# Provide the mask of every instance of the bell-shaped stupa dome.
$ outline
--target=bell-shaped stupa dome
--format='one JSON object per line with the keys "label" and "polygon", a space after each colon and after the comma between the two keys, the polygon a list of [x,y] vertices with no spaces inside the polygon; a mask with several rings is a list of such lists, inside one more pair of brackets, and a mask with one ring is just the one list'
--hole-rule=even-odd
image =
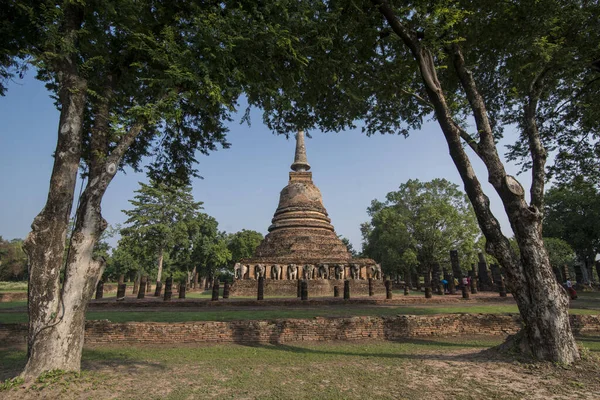
{"label": "bell-shaped stupa dome", "polygon": [[281,191],[279,204],[275,213],[268,233],[263,241],[256,250],[253,259],[267,259],[271,262],[304,264],[331,263],[348,263],[352,258],[346,247],[337,236],[322,201],[321,191],[312,183],[312,173],[307,171],[311,168],[307,161],[303,130],[296,134],[296,149],[294,162],[291,166],[288,185]]}

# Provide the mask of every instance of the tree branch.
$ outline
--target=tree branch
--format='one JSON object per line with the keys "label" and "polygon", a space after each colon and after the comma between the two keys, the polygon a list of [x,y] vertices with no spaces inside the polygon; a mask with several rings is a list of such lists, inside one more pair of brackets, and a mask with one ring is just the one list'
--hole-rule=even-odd
{"label": "tree branch", "polygon": [[467,132],[462,128],[459,125],[455,124],[456,129],[460,132],[460,136],[463,140],[477,155],[481,157],[479,153],[479,147],[477,141]]}
{"label": "tree branch", "polygon": [[409,91],[405,89],[401,89],[402,92],[409,95],[414,97],[423,104],[433,110],[434,108],[432,103],[415,93],[411,91]]}
{"label": "tree branch", "polygon": [[139,135],[144,125],[140,122],[138,122],[133,124],[127,132],[121,139],[115,148],[107,158],[105,165],[105,171],[112,175],[114,175],[118,169],[120,163],[125,153],[133,143],[138,135]]}
{"label": "tree branch", "polygon": [[543,79],[549,69],[545,68],[532,81],[529,88],[528,100],[524,107],[524,128],[527,135],[532,161],[532,181],[530,189],[531,205],[536,207],[539,211],[543,211],[543,196],[545,180],[545,165],[547,157],[547,153],[541,141],[536,119],[537,107],[543,88]]}
{"label": "tree branch", "polygon": [[480,145],[488,148],[492,146],[495,147],[491,125],[490,125],[484,100],[479,92],[471,71],[466,66],[463,54],[458,44],[453,44],[449,50],[452,56],[453,64],[457,73],[459,80],[471,107],[476,124],[480,139]]}
{"label": "tree branch", "polygon": [[[512,267],[507,271],[514,285],[518,285],[524,281],[522,268],[515,253],[511,248],[507,238],[503,234],[498,221],[491,211],[489,198],[485,194],[476,175],[469,158],[462,145],[461,140],[466,140],[467,144],[474,143],[473,139],[456,124],[446,100],[435,70],[434,58],[431,52],[419,45],[417,35],[411,35],[410,31],[402,25],[389,5],[385,0],[372,0],[386,19],[394,31],[411,51],[418,65],[430,100],[434,106],[436,116],[446,139],[450,154],[464,184],[465,190],[475,210],[479,225],[487,240],[489,253],[495,256],[504,265]],[[478,96],[480,102],[477,106],[480,111],[479,124],[487,123],[487,136],[484,141],[486,145],[483,150],[479,144],[476,153],[485,163],[492,182],[505,204],[509,203],[511,208],[518,208],[522,205],[521,198],[510,193],[505,182],[506,173],[497,153],[481,97],[477,91],[471,76],[467,72],[465,67],[463,76],[470,85],[471,93]]]}

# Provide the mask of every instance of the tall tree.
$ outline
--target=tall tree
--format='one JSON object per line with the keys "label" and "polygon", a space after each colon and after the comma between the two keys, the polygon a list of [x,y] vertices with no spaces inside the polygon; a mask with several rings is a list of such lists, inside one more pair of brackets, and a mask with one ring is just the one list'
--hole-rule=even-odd
{"label": "tall tree", "polygon": [[385,203],[374,199],[367,211],[372,220],[363,225],[363,253],[382,263],[382,268],[388,273],[408,272],[418,263],[429,270],[433,263],[442,262],[448,259],[450,250],[458,249],[461,256],[468,260],[473,258],[475,244],[480,234],[475,215],[464,193],[459,190],[457,185],[451,183],[444,179],[435,179],[430,182],[421,182],[417,180],[410,180],[400,186],[398,191],[387,193]]}
{"label": "tall tree", "polygon": [[[281,80],[282,90],[265,95],[248,89],[250,101],[265,107],[269,126],[282,134],[296,128],[317,128],[336,131],[355,126],[357,120],[364,120],[363,129],[368,135],[376,132],[408,134],[409,130],[420,128],[423,118],[433,114],[439,125],[451,157],[460,175],[486,241],[486,250],[505,268],[524,323],[522,331],[510,340],[517,342],[520,349],[538,358],[570,364],[580,358],[569,324],[568,303],[554,277],[542,238],[543,198],[547,152],[541,130],[558,129],[574,122],[578,128],[590,132],[598,127],[597,112],[570,114],[569,120],[551,117],[566,105],[577,105],[579,88],[592,87],[586,99],[598,98],[598,87],[590,82],[598,77],[595,61],[599,59],[600,21],[597,17],[600,6],[597,2],[564,0],[499,2],[495,1],[423,1],[363,0],[315,1],[295,2],[283,23],[300,36],[297,50],[306,60],[306,67],[295,64],[283,65],[272,78]],[[525,139],[532,179],[528,201],[521,183],[507,173],[496,145],[504,126],[515,125]],[[472,158],[479,159],[487,171],[487,179],[502,202],[520,250],[520,257],[514,252],[490,208],[490,202],[472,166]]]}
{"label": "tall tree", "polygon": [[27,276],[27,257],[23,250],[23,239],[13,239],[9,241],[5,240],[0,236],[0,280],[24,280]]}
{"label": "tall tree", "polygon": [[227,268],[232,258],[232,253],[228,247],[229,242],[226,233],[218,230],[218,223],[213,217],[203,214],[198,221],[198,230],[193,238],[193,250],[190,256],[191,261],[196,267],[197,272],[206,279],[209,284],[221,268]]}
{"label": "tall tree", "polygon": [[252,257],[256,248],[264,238],[262,233],[251,230],[242,229],[244,230],[228,235],[227,240],[227,246],[231,254],[231,260],[234,264],[244,258],[248,258]]}
{"label": "tall tree", "polygon": [[144,249],[139,247],[139,243],[130,236],[122,236],[119,240],[117,246],[113,251],[106,263],[106,267],[104,271],[104,276],[109,279],[117,280],[121,274],[125,275],[129,275],[135,272],[144,270],[144,266],[147,266],[156,261],[155,260],[154,254],[148,252]]}
{"label": "tall tree", "polygon": [[127,226],[121,230],[123,236],[134,238],[142,248],[155,255],[157,262],[157,271],[156,282],[162,281],[163,262],[166,252],[175,247],[180,249],[191,247],[189,231],[195,230],[193,226],[200,213],[202,203],[194,201],[190,186],[171,186],[151,180],[150,184],[140,183],[140,188],[130,202],[134,208],[122,211],[128,216]]}
{"label": "tall tree", "polygon": [[582,179],[576,178],[567,183],[560,184],[549,189],[546,194],[544,222],[544,235],[561,239],[568,243],[576,253],[577,257],[584,265],[589,277],[593,277],[593,266],[597,255],[600,251],[600,193],[595,185]]}
{"label": "tall tree", "polygon": [[[93,248],[107,224],[101,216],[101,200],[115,174],[126,165],[138,169],[142,157],[151,153],[156,157],[150,170],[152,177],[185,182],[194,171],[195,155],[215,150],[219,144],[226,147],[224,122],[228,119],[244,86],[263,73],[262,63],[272,57],[294,60],[288,31],[277,22],[262,20],[261,7],[276,7],[254,3],[150,0],[100,0],[96,1],[52,0],[11,0],[11,5],[20,17],[10,20],[9,34],[21,32],[16,25],[23,24],[25,31],[35,32],[19,49],[37,67],[38,75],[54,93],[60,113],[54,163],[46,204],[34,221],[24,246],[29,258],[29,310],[28,360],[22,375],[29,380],[48,370],[80,370],[86,307],[104,267],[102,260],[93,257]],[[76,209],[76,223],[68,258],[63,260],[65,241],[78,170],[81,164],[88,182]],[[65,278],[61,286],[59,277],[63,268]],[[267,81],[260,90],[272,90]]]}
{"label": "tall tree", "polygon": [[561,276],[563,266],[571,267],[575,261],[575,253],[569,244],[565,241],[559,238],[545,237],[544,239],[544,243],[549,255],[550,262],[556,275]]}
{"label": "tall tree", "polygon": [[354,249],[352,244],[349,239],[341,235],[338,235],[338,237],[347,248],[348,252],[354,257],[358,256],[358,252]]}

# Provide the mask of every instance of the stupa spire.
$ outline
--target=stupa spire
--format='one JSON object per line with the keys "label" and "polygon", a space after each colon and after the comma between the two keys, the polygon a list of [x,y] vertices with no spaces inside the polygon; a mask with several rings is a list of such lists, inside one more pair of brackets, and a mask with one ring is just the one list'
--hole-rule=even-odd
{"label": "stupa spire", "polygon": [[310,170],[310,166],[307,161],[306,150],[304,139],[304,134],[303,130],[299,130],[296,135],[296,146],[294,163],[290,166],[292,170],[298,172],[302,172]]}

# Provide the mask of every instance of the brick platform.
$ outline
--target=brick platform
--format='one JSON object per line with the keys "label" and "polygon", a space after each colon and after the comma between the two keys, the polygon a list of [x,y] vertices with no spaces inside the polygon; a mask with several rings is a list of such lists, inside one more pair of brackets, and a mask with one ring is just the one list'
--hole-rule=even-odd
{"label": "brick platform", "polygon": [[[86,344],[119,343],[173,344],[186,343],[289,343],[301,341],[359,340],[364,339],[395,340],[410,338],[467,335],[502,335],[514,333],[520,328],[520,316],[514,315],[465,314],[451,314],[427,316],[404,315],[393,317],[377,317],[367,316],[344,318],[282,319],[252,321],[163,323],[142,322],[114,323],[107,321],[87,321],[85,331],[85,340]],[[0,324],[0,343],[25,344],[27,324]],[[600,315],[571,315],[571,325],[575,333],[592,332],[600,332]]]}
{"label": "brick platform", "polygon": [[[313,280],[308,280],[308,290],[309,298],[312,296],[329,296],[333,297],[334,290],[334,286],[338,286],[343,292],[344,284],[344,280],[326,279],[317,279]],[[277,280],[265,279],[265,296],[296,296],[297,286],[297,280]],[[257,280],[236,280],[231,287],[231,296],[256,296],[257,292]],[[368,289],[368,280],[349,280],[350,286],[351,296],[366,296],[369,294]],[[385,295],[385,290],[384,281],[380,280],[373,280],[374,295]]]}
{"label": "brick platform", "polygon": [[263,307],[312,307],[346,305],[383,305],[388,306],[414,304],[425,305],[454,303],[459,304],[483,302],[487,303],[516,304],[512,296],[504,298],[499,297],[497,293],[483,293],[472,296],[469,300],[465,300],[459,295],[447,295],[441,296],[435,295],[428,300],[421,293],[409,296],[397,295],[389,301],[383,295],[355,297],[348,300],[330,297],[310,298],[306,301],[302,301],[296,298],[273,298],[260,301],[252,299],[219,299],[219,301],[212,301],[208,299],[174,299],[164,302],[162,297],[147,296],[143,299],[138,299],[130,294],[122,301],[118,301],[114,298],[108,298],[90,301],[89,307],[93,309],[136,308],[216,308]]}

